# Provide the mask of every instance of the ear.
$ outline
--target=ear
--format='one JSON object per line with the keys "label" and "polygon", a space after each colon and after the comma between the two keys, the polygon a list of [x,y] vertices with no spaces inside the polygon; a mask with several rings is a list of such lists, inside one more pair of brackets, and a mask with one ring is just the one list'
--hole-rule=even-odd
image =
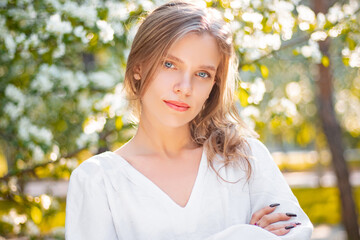
{"label": "ear", "polygon": [[142,70],[142,68],[140,64],[139,64],[135,66],[133,71],[134,79],[137,80],[141,80]]}

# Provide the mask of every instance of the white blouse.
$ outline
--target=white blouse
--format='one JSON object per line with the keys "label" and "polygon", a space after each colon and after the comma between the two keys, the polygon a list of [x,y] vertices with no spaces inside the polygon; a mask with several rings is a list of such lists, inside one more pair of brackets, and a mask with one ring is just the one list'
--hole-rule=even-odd
{"label": "white blouse", "polygon": [[[222,177],[229,181],[241,180],[236,183],[228,183],[218,178],[216,174],[207,164],[205,149],[203,151],[196,179],[190,197],[186,206],[182,207],[176,203],[156,185],[121,157],[113,152],[106,152],[92,157],[80,164],[71,174],[67,196],[65,234],[66,240],[90,240],[94,239],[119,240],[141,240],[145,239],[162,240],[188,240],[275,239],[292,239],[301,240],[310,239],[313,228],[312,224],[302,209],[272,158],[266,147],[259,141],[255,139],[247,139],[250,146],[253,158],[250,159],[253,171],[250,181],[246,181],[246,172],[237,167],[222,168],[219,172]],[[249,224],[252,214],[258,210],[273,203],[281,203],[274,212],[284,213],[288,212],[298,214],[287,222],[302,222],[297,226],[284,236],[277,236],[259,227]],[[217,170],[222,166],[218,156],[213,164]]]}

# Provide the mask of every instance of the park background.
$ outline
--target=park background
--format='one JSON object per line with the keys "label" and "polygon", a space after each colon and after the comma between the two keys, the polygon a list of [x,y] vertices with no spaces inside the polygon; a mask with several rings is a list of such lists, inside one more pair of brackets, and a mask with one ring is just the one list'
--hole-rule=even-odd
{"label": "park background", "polygon": [[[135,131],[122,88],[127,56],[139,22],[147,12],[165,2],[160,0],[112,1],[90,0],[0,0],[0,239],[64,239],[65,203],[67,183],[72,170],[83,161],[95,154],[109,150],[114,150],[131,138]],[[236,0],[217,1],[207,0],[196,3],[219,9],[234,31],[234,42],[239,60],[239,71],[238,106],[245,122],[259,133],[261,141],[266,144],[304,210],[316,227],[312,239],[359,239],[360,174],[360,3],[356,0],[341,1],[327,0]]]}

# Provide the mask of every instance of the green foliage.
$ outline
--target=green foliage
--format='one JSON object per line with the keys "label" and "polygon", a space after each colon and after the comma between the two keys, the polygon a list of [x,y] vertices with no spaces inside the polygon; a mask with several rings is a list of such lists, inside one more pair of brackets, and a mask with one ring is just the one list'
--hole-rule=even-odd
{"label": "green foliage", "polygon": [[[339,191],[337,188],[331,187],[333,188],[299,188],[291,189],[299,201],[300,205],[305,212],[309,217],[311,221],[314,225],[319,224],[329,224],[333,225],[341,223],[341,211]],[[353,188],[353,193],[357,209],[360,209],[360,187],[355,187],[357,188]],[[358,220],[360,223],[360,215]]]}

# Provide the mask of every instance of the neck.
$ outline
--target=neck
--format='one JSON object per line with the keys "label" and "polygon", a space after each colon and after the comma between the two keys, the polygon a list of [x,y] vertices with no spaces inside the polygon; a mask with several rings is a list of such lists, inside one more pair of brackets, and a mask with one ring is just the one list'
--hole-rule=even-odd
{"label": "neck", "polygon": [[175,156],[179,156],[183,150],[189,150],[198,147],[196,143],[193,142],[191,137],[190,132],[189,124],[179,127],[175,127],[161,126],[154,124],[149,121],[142,121],[140,120],[137,132],[132,140],[132,142],[137,146],[142,146],[138,150],[145,154],[155,154],[162,157],[171,159]]}

